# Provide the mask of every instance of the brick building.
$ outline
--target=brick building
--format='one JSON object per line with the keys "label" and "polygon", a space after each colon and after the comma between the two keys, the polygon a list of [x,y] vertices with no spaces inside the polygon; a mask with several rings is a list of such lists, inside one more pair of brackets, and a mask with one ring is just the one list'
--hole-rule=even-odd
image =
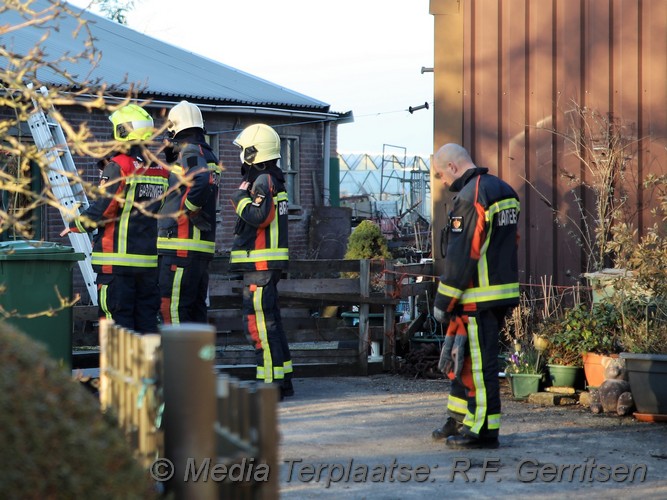
{"label": "brick building", "polygon": [[[73,75],[87,75],[88,81],[98,80],[106,86],[105,99],[113,100],[125,95],[131,84],[137,91],[137,100],[146,106],[158,126],[162,125],[168,109],[183,99],[197,104],[203,112],[207,134],[225,169],[220,191],[220,224],[217,236],[217,251],[224,254],[231,245],[235,216],[230,201],[230,194],[241,182],[239,150],[232,143],[237,134],[249,124],[261,122],[271,125],[280,135],[283,148],[281,166],[286,173],[290,198],[290,244],[293,259],[308,255],[308,228],[310,216],[316,207],[329,204],[329,178],[337,179],[337,125],[353,120],[352,113],[336,113],[325,103],[139,33],[127,27],[66,4],[65,12],[48,0],[36,0],[29,6],[33,13],[8,10],[0,13],[0,26],[17,26],[43,9],[55,9],[56,17],[44,16],[45,21],[12,30],[0,30],[0,41],[6,52],[0,56],[0,71],[6,71],[12,67],[8,54],[23,55],[37,45],[52,59],[81,50],[88,38],[85,30],[77,30],[80,19],[90,31],[100,61],[95,66],[86,58],[62,65]],[[94,140],[110,140],[113,134],[107,114],[76,106],[59,109],[72,126],[85,121],[94,135]],[[54,208],[36,215],[35,237],[49,241],[63,241],[58,235],[62,228],[62,218]],[[69,83],[45,65],[27,78],[39,85],[61,86]],[[96,159],[75,156],[74,160],[84,179],[95,182],[98,175]],[[0,119],[12,113],[11,109],[0,106]],[[20,127],[22,136],[29,140],[29,129]]]}

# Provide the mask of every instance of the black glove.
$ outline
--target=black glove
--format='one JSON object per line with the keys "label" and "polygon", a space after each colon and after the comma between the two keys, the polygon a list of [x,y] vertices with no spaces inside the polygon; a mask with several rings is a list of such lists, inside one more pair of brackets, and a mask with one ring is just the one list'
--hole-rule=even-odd
{"label": "black glove", "polygon": [[165,155],[165,159],[168,164],[174,164],[178,159],[178,148],[172,143],[168,144],[170,145],[165,146],[163,150]]}
{"label": "black glove", "polygon": [[191,222],[201,231],[206,232],[212,229],[211,223],[207,219],[206,214],[200,210],[189,212],[187,214]]}

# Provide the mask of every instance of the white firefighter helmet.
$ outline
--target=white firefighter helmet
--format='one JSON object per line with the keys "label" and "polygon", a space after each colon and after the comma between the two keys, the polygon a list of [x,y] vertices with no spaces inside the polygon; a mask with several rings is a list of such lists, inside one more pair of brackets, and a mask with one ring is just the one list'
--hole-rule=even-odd
{"label": "white firefighter helmet", "polygon": [[154,132],[154,123],[152,118],[148,112],[143,108],[135,104],[129,104],[117,110],[110,115],[109,119],[113,125],[114,138],[119,141],[146,140],[150,138]]}
{"label": "white firefighter helmet", "polygon": [[168,131],[173,137],[181,131],[185,129],[195,127],[203,129],[204,125],[202,114],[198,106],[187,101],[183,100],[172,108],[168,114]]}
{"label": "white firefighter helmet", "polygon": [[255,124],[247,127],[239,134],[233,142],[233,144],[241,148],[240,158],[243,162],[252,165],[264,162],[273,159],[277,159],[281,158],[280,149],[280,138],[273,128],[264,124]]}

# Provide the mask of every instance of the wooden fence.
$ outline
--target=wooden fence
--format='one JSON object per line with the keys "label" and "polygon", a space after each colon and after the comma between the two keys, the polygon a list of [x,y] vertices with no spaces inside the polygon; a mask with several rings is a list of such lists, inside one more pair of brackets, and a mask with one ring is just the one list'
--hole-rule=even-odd
{"label": "wooden fence", "polygon": [[[412,303],[412,298],[424,294],[432,298],[435,288],[431,263],[402,265],[392,261],[348,260],[290,260],[288,275],[278,283],[282,316],[297,376],[338,375],[368,375],[372,370],[391,371],[396,366],[397,305]],[[241,306],[242,280],[227,271],[227,260],[220,258],[212,262],[209,291],[210,298],[209,321],[216,328],[218,339],[217,368],[221,371],[242,374],[244,378],[253,376],[255,354],[243,333]],[[372,341],[380,345],[382,361],[369,366],[369,354]],[[357,315],[349,314],[354,305],[358,310]]]}
{"label": "wooden fence", "polygon": [[[420,296],[432,301],[436,287],[432,263],[418,264],[400,264],[395,261],[343,260],[290,260],[288,273],[279,283],[281,310],[297,376],[340,375],[365,375],[379,371],[393,371],[396,367],[396,340],[401,331],[397,325],[398,307],[409,308],[410,319],[414,319],[414,298]],[[216,256],[210,267],[209,306],[209,322],[216,330],[217,342],[216,369],[245,379],[254,377],[254,351],[244,335],[241,310],[242,280],[228,271],[228,259]],[[93,325],[97,320],[97,306],[74,306],[75,325],[80,329],[82,324]],[[379,343],[382,362],[369,364],[368,355],[372,342]],[[73,363],[84,368],[94,366],[94,360],[84,366],[82,358],[90,358],[94,353],[75,353]],[[358,308],[357,318],[351,318],[352,307]],[[348,316],[342,317],[342,310]]]}
{"label": "wooden fence", "polygon": [[[115,415],[142,465],[149,469],[158,457],[170,460],[173,465],[174,474],[167,484],[167,490],[177,498],[237,498],[260,499],[278,498],[278,471],[277,457],[278,441],[276,411],[278,392],[273,385],[242,382],[225,374],[216,375],[213,368],[214,358],[215,331],[209,326],[192,324],[164,327],[158,335],[140,335],[114,325],[113,321],[100,320],[100,398],[102,409]],[[221,466],[230,469],[235,465],[241,468],[240,480],[184,480],[191,460],[197,470],[205,461],[220,474]]]}
{"label": "wooden fence", "polygon": [[157,388],[156,384],[160,338],[159,334],[139,335],[126,329],[118,327],[111,320],[100,320],[100,401],[102,410],[114,414],[135,452],[137,458],[143,466],[148,467],[156,457],[163,455],[163,434],[155,425],[158,407]]}

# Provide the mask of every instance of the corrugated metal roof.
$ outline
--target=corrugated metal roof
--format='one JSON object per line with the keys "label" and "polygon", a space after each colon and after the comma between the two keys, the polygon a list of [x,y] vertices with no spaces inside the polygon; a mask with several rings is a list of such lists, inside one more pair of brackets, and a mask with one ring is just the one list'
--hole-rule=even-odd
{"label": "corrugated metal roof", "polygon": [[[92,66],[88,59],[62,65],[71,73],[78,75],[79,79],[93,78],[125,91],[129,82],[141,85],[144,93],[156,96],[188,98],[194,101],[205,101],[215,104],[233,104],[306,110],[320,112],[330,112],[328,104],[274,84],[205,57],[187,51],[137,32],[129,28],[70,5],[72,11],[81,13],[81,18],[87,22],[95,39],[94,46],[101,54],[101,62],[96,66]],[[48,30],[48,38],[42,45],[48,58],[52,60],[66,53],[74,54],[82,50],[86,37],[85,30],[80,30],[77,35],[78,21],[71,16],[60,16],[45,25],[49,27],[28,26],[0,37],[0,43],[10,51],[24,55],[35,46]],[[38,69],[38,78],[42,83],[67,84],[65,79],[47,67]],[[0,14],[0,25],[16,25],[23,20],[13,9]],[[47,0],[36,0],[31,6],[35,11],[51,6]],[[0,64],[6,67],[7,62],[0,59]]]}

